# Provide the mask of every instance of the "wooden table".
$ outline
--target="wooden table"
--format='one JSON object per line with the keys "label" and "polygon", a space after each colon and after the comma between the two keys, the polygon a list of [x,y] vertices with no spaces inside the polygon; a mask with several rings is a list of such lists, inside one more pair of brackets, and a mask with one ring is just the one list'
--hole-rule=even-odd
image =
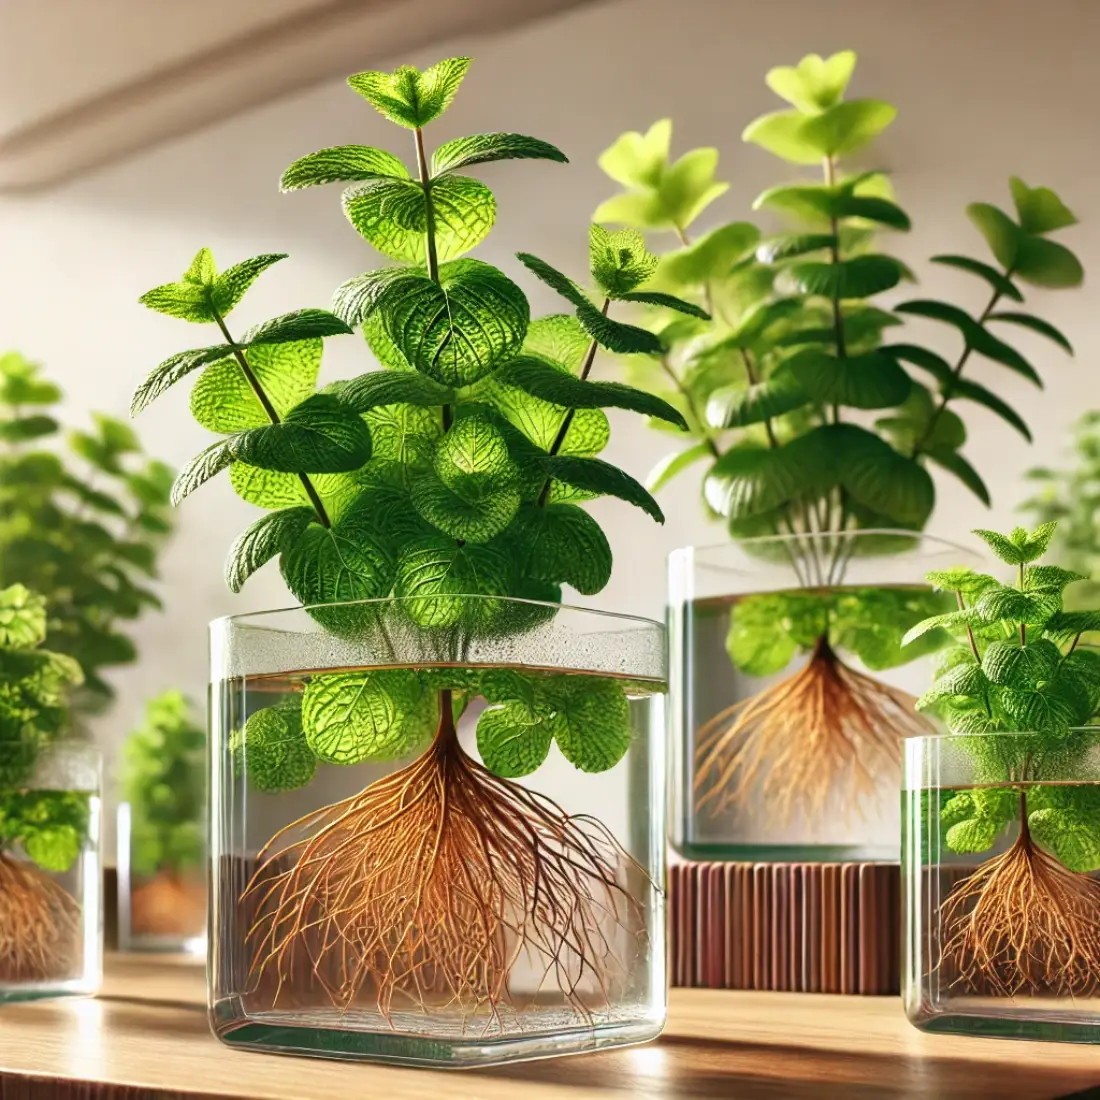
{"label": "wooden table", "polygon": [[110,956],[104,994],[98,998],[0,1006],[0,1099],[5,1100],[192,1100],[211,1097],[257,1100],[576,1100],[587,1097],[678,1098],[861,1100],[888,1098],[1048,1100],[1100,1084],[1100,1048],[922,1035],[905,1022],[897,999],[693,990],[674,990],[669,1028],[661,1040],[645,1047],[480,1071],[442,1072],[259,1055],[227,1049],[212,1038],[205,1019],[203,969],[183,960]]}

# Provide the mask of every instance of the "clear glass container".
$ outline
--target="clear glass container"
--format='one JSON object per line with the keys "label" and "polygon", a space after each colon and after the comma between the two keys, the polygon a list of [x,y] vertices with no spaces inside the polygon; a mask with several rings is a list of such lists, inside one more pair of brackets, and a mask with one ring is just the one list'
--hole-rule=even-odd
{"label": "clear glass container", "polygon": [[983,558],[948,542],[909,532],[872,530],[760,538],[674,551],[669,560],[670,705],[670,841],[687,859],[814,862],[899,860],[900,826],[897,792],[900,779],[900,738],[934,732],[929,720],[915,712],[912,705],[930,681],[930,651],[949,640],[936,630],[904,650],[899,643],[907,630],[924,617],[954,608],[951,597],[933,591],[923,579],[928,571],[959,565],[981,566]]}
{"label": "clear glass container", "polygon": [[1094,868],[1100,865],[1100,728],[1076,730],[1056,742],[1024,732],[914,738],[906,744],[903,809],[903,996],[909,1020],[921,1030],[1037,1040],[1100,1043],[1100,881]]}
{"label": "clear glass container", "polygon": [[[150,867],[142,846],[142,822],[136,821],[131,803],[123,802],[118,806],[116,820],[116,852],[118,903],[118,946],[121,951],[146,951],[179,953],[202,956],[206,949],[206,925],[208,902],[205,860],[197,865]],[[193,822],[197,828],[204,829],[205,821]]]}
{"label": "clear glass container", "polygon": [[[241,616],[212,623],[210,1011],[214,1031],[225,1043],[251,1049],[421,1065],[464,1067],[602,1049],[645,1041],[660,1033],[666,1014],[664,846],[664,627],[651,621],[528,601],[459,596],[416,601],[388,600]],[[366,721],[373,744],[391,747],[356,765],[317,763],[310,745],[331,759],[361,736]],[[609,747],[608,767],[579,771],[572,736]],[[513,744],[527,746],[513,772],[485,755]],[[297,790],[272,790],[292,773]],[[525,722],[541,722],[534,742]]]}
{"label": "clear glass container", "polygon": [[0,1003],[97,992],[102,978],[102,864],[100,843],[102,758],[98,750],[85,743],[62,742],[30,748],[26,743],[0,742]]}

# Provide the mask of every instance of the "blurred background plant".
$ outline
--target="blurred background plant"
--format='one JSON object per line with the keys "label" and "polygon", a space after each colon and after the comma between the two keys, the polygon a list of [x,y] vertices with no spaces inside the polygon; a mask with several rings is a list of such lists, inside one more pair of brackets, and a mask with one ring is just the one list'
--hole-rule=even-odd
{"label": "blurred background plant", "polygon": [[158,556],[172,528],[169,504],[172,469],[147,457],[130,425],[96,412],[91,429],[69,431],[65,436],[52,410],[64,399],[60,388],[42,375],[41,367],[15,351],[0,355],[0,587],[21,582],[44,596],[49,610],[48,632],[51,649],[76,659],[85,675],[71,700],[73,726],[80,728],[84,719],[105,709],[114,695],[102,671],[135,660],[137,654],[128,627],[148,609],[162,606],[148,582],[156,578]]}

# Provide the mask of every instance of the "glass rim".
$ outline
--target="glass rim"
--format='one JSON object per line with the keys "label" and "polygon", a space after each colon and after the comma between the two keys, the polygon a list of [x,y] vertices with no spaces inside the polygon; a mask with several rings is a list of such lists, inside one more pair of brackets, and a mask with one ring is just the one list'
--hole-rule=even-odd
{"label": "glass rim", "polygon": [[[966,741],[977,741],[985,739],[1051,737],[1050,732],[1021,730],[1011,731],[990,731],[982,733],[968,733],[964,734],[947,732],[932,734],[926,734],[902,738],[903,744],[919,744],[923,746],[942,743],[952,743]],[[1062,738],[1075,734],[1100,734],[1100,722],[1070,727],[1064,734],[1058,735]]]}
{"label": "glass rim", "polygon": [[741,546],[782,545],[787,544],[796,545],[807,541],[818,542],[825,540],[856,539],[860,537],[905,537],[954,551],[973,558],[981,556],[981,550],[967,547],[962,544],[935,534],[898,528],[866,528],[855,530],[833,530],[754,536],[741,538],[733,537],[719,543],[691,544],[671,550],[670,556],[687,552],[708,553]]}
{"label": "glass rim", "polygon": [[643,616],[603,610],[570,603],[545,601],[521,597],[499,596],[476,593],[442,593],[437,595],[409,596],[393,596],[315,604],[295,604],[287,606],[221,616],[209,621],[208,626],[210,630],[247,626],[250,620],[265,620],[270,617],[297,612],[309,613],[314,610],[376,606],[400,606],[414,600],[453,599],[494,601],[555,609],[561,611],[570,611],[617,621],[637,624],[663,632],[667,629],[663,622]]}

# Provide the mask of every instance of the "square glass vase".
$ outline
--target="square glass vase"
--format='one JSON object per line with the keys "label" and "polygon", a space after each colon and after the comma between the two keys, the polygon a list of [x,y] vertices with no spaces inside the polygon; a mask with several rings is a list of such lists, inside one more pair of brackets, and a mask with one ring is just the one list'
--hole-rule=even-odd
{"label": "square glass vase", "polygon": [[102,981],[102,892],[103,872],[100,843],[102,758],[96,747],[80,742],[59,742],[38,746],[0,742],[0,804],[8,838],[0,847],[0,1003],[96,993]]}
{"label": "square glass vase", "polygon": [[201,956],[206,952],[206,927],[208,903],[206,861],[197,866],[179,867],[146,865],[140,837],[141,823],[135,821],[131,803],[119,803],[116,816],[117,867],[118,947],[123,952],[160,952]]}
{"label": "square glass vase", "polygon": [[753,538],[710,547],[686,547],[669,557],[670,725],[670,842],[686,859],[764,862],[898,862],[900,841],[899,798],[902,738],[934,732],[933,724],[914,710],[915,700],[931,682],[930,652],[948,639],[935,633],[904,649],[900,639],[921,618],[954,608],[953,598],[934,591],[924,580],[927,571],[982,562],[980,556],[947,542],[906,531],[868,530]]}
{"label": "square glass vase", "polygon": [[1075,730],[1056,740],[1023,732],[917,738],[907,742],[903,794],[903,998],[909,1020],[923,1031],[1021,1039],[1100,1043],[1100,827],[1100,728]]}
{"label": "square glass vase", "polygon": [[213,1030],[224,1043],[244,1049],[437,1067],[472,1067],[618,1047],[655,1038],[666,1016],[664,760],[665,629],[658,623],[553,604],[478,595],[372,601],[238,616],[212,623],[209,1006]]}

